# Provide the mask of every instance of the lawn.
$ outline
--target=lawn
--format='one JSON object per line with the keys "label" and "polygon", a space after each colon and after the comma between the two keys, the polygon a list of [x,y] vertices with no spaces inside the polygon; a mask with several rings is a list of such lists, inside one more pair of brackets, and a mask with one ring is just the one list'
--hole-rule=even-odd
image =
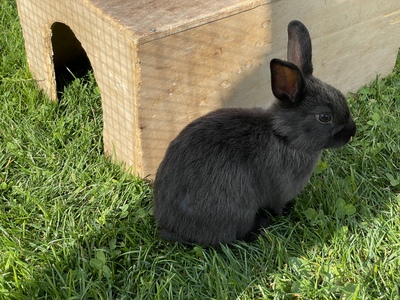
{"label": "lawn", "polygon": [[325,152],[306,189],[297,198],[293,209],[288,216],[276,218],[257,241],[248,244],[240,242],[220,249],[205,249],[198,246],[189,247],[160,240],[157,236],[151,208],[152,194],[151,184],[129,173],[103,155],[101,98],[92,74],[74,80],[62,93],[60,103],[51,102],[37,87],[28,70],[22,36],[14,0],[3,0],[0,5],[0,232],[0,299],[379,299],[400,299],[400,63],[388,78],[378,78],[347,98],[359,129],[352,144],[338,150]]}

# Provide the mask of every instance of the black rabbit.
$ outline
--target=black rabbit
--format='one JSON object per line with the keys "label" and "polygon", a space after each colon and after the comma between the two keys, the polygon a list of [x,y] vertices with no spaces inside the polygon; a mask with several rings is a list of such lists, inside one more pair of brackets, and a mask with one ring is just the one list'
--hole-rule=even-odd
{"label": "black rabbit", "polygon": [[343,94],[333,87],[313,77],[311,41],[307,28],[300,21],[291,21],[288,26],[288,61],[273,59],[270,63],[272,90],[277,100],[267,109],[255,108],[251,109],[231,108],[217,110],[195,120],[185,127],[182,131],[170,144],[165,156],[158,169],[154,184],[154,213],[160,236],[168,240],[214,246],[230,243],[238,239],[249,241],[255,239],[260,228],[268,224],[264,209],[276,215],[282,214],[285,205],[301,191],[307,183],[323,149],[340,147],[348,143],[355,134],[356,128]]}

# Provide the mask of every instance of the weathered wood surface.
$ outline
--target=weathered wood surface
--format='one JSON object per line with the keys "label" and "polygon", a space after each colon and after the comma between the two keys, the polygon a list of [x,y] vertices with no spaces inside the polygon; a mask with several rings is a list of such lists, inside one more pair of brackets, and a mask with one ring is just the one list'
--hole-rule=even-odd
{"label": "weathered wood surface", "polygon": [[70,27],[89,57],[102,97],[104,128],[103,138],[106,151],[133,168],[134,172],[142,176],[153,176],[168,144],[187,123],[211,110],[221,107],[242,106],[267,106],[273,98],[270,90],[269,61],[274,57],[285,59],[287,37],[286,28],[288,21],[299,18],[308,27],[313,41],[314,73],[321,79],[337,87],[345,93],[356,90],[373,79],[379,74],[384,76],[390,73],[394,65],[400,42],[398,38],[400,30],[400,2],[396,0],[305,1],[278,0],[272,1],[214,0],[173,0],[169,1],[147,0],[72,0],[67,3],[62,0],[17,0],[26,45],[28,62],[33,75],[39,85],[54,99],[56,94],[55,77],[52,57],[51,28],[55,22],[63,23]]}

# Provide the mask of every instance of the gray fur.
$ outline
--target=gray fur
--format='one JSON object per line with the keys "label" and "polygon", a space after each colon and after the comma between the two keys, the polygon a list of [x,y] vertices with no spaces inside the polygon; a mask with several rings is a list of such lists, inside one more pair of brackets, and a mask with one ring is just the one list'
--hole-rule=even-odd
{"label": "gray fur", "polygon": [[[285,205],[299,193],[307,183],[323,149],[342,147],[355,135],[356,127],[352,119],[344,96],[335,88],[313,77],[311,42],[309,34],[305,26],[300,21],[291,21],[288,26],[289,39],[288,44],[288,61],[273,59],[271,63],[271,76],[272,90],[276,98],[275,102],[267,109],[256,108],[250,109],[233,108],[216,110],[190,123],[182,131],[171,143],[159,167],[154,184],[154,213],[160,236],[168,240],[216,246],[233,242],[238,239],[249,241],[256,238],[259,229],[269,223],[265,210],[277,215],[282,214]],[[327,114],[332,116],[332,122],[326,122]]]}

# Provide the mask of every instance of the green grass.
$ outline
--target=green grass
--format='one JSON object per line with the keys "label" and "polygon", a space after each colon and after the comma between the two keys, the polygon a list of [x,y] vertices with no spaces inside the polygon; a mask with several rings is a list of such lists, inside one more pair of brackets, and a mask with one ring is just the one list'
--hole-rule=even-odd
{"label": "green grass", "polygon": [[60,104],[52,102],[39,91],[28,70],[20,27],[14,0],[4,0],[0,5],[0,235],[0,299],[400,299],[400,65],[388,78],[376,80],[348,98],[358,126],[358,133],[352,144],[336,151],[326,151],[307,188],[298,198],[292,212],[287,217],[277,218],[272,226],[255,242],[250,244],[240,243],[217,250],[183,246],[162,241],[157,236],[151,212],[152,189],[148,183],[129,174],[103,156],[101,135],[102,123],[100,94],[92,75],[74,81],[64,90]]}

